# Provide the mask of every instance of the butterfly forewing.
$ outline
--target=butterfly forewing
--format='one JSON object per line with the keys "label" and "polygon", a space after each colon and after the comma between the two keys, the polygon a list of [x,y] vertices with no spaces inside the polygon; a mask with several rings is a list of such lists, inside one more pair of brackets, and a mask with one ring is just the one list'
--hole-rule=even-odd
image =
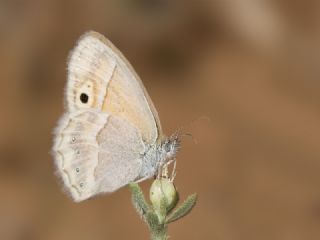
{"label": "butterfly forewing", "polygon": [[116,65],[116,61],[105,48],[105,45],[99,39],[90,37],[83,35],[74,50],[70,54],[68,66],[68,78],[66,92],[68,110],[73,111],[85,108],[93,108],[101,110],[106,94],[107,87]]}

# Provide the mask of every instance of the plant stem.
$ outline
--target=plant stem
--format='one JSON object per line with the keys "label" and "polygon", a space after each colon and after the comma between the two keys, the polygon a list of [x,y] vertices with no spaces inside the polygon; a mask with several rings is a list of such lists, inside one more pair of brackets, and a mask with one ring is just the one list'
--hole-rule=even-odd
{"label": "plant stem", "polygon": [[166,240],[168,239],[167,234],[167,228],[166,224],[160,224],[162,225],[158,225],[157,229],[150,229],[151,231],[151,239],[154,240]]}

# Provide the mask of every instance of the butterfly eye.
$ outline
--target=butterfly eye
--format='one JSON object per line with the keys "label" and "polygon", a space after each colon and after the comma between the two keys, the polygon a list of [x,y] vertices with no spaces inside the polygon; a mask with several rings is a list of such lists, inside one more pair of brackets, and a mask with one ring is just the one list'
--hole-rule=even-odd
{"label": "butterfly eye", "polygon": [[166,152],[170,152],[171,151],[171,147],[169,143],[165,145],[165,150]]}
{"label": "butterfly eye", "polygon": [[85,93],[81,93],[80,97],[80,101],[85,104],[88,102],[89,98],[89,96]]}

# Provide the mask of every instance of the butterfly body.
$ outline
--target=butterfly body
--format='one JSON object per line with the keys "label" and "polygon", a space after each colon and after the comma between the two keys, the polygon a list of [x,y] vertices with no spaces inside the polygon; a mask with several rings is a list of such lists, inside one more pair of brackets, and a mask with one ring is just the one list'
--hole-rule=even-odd
{"label": "butterfly body", "polygon": [[159,144],[155,144],[151,146],[149,146],[146,152],[141,156],[142,162],[142,167],[139,176],[143,179],[149,178],[156,175],[161,166],[165,165],[167,162],[175,158],[176,154],[180,147],[180,141],[178,137],[178,135],[172,135],[171,137],[167,138],[164,140]]}
{"label": "butterfly body", "polygon": [[55,133],[53,152],[58,174],[62,179],[65,187],[75,201],[82,201],[101,193],[112,192],[133,181],[140,181],[156,175],[163,165],[174,158],[179,147],[179,140],[178,135],[166,138],[162,132],[157,112],[141,81],[128,62],[112,43],[98,33],[90,32],[81,37],[75,48],[71,53],[68,65],[68,79],[66,87],[66,111],[58,123]]}

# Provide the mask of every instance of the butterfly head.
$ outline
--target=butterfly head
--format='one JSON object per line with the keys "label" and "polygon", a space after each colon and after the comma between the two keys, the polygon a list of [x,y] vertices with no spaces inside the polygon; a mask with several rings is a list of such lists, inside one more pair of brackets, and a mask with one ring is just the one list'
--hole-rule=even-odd
{"label": "butterfly head", "polygon": [[163,142],[163,149],[164,149],[166,154],[166,158],[169,160],[170,159],[174,159],[177,153],[181,146],[181,142],[179,136],[180,134],[178,133],[176,133],[172,135]]}

